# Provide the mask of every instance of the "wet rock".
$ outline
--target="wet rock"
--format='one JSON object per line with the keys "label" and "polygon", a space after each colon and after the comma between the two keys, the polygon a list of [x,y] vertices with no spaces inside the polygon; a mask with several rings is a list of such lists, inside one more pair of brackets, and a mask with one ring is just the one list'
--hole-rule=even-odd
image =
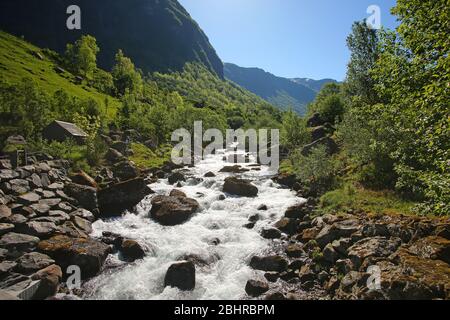
{"label": "wet rock", "polygon": [[102,232],[102,236],[101,241],[105,243],[105,244],[112,245],[117,248],[121,248],[123,240],[124,240],[122,236],[118,234],[107,231]]}
{"label": "wet rock", "polygon": [[266,272],[264,275],[265,278],[270,282],[276,282],[280,277],[280,273],[276,272]]}
{"label": "wet rock", "polygon": [[100,208],[101,216],[113,216],[122,214],[126,210],[132,209],[148,195],[154,192],[148,187],[143,178],[138,178],[115,184],[98,192],[98,201]]}
{"label": "wet rock", "polygon": [[192,291],[195,287],[195,266],[192,262],[186,261],[184,262],[179,262],[171,265],[167,271],[164,281],[164,286],[168,286],[177,288],[183,291]]}
{"label": "wet rock", "polygon": [[279,174],[276,178],[275,176],[274,181],[280,184],[280,185],[292,188],[297,181],[297,177],[293,174],[289,174],[281,173],[283,174]]}
{"label": "wet rock", "polygon": [[29,251],[35,248],[37,244],[40,240],[37,237],[29,235],[10,232],[0,237],[0,247],[5,248],[9,250],[15,250],[23,252]]}
{"label": "wet rock", "polygon": [[269,228],[267,229],[263,229],[261,232],[261,236],[266,239],[280,239],[282,235],[281,236],[281,232],[277,229],[273,228]]}
{"label": "wet rock", "polygon": [[257,210],[260,211],[267,211],[268,209],[267,205],[261,204],[263,205],[258,206]]}
{"label": "wet rock", "polygon": [[81,270],[81,277],[84,279],[94,276],[100,271],[107,256],[110,252],[110,247],[103,243],[92,239],[80,238],[72,238],[65,236],[58,235],[46,240],[39,242],[38,247],[39,251],[43,252],[53,258],[59,266],[61,266],[64,270],[70,265],[78,265]]}
{"label": "wet rock", "polygon": [[289,235],[293,235],[297,233],[298,224],[298,220],[295,219],[283,218],[282,219],[278,221],[275,225],[275,227],[284,233],[288,234]]}
{"label": "wet rock", "polygon": [[152,207],[150,211],[150,215],[154,220],[163,225],[170,226],[181,224],[188,220],[199,208],[199,203],[194,199],[189,198],[185,197],[175,197],[158,195],[152,199]]}
{"label": "wet rock", "polygon": [[283,257],[279,256],[269,256],[261,257],[255,256],[251,259],[250,263],[250,267],[257,270],[267,271],[280,272],[284,271],[287,269],[288,263]]}
{"label": "wet rock", "polygon": [[250,222],[248,223],[243,225],[243,227],[249,229],[253,229],[255,227],[256,223],[257,222]]}
{"label": "wet rock", "polygon": [[169,196],[176,197],[187,197],[187,195],[183,192],[182,191],[177,189],[173,189],[170,193]]}
{"label": "wet rock", "polygon": [[239,165],[236,165],[232,166],[226,166],[222,168],[219,172],[224,173],[243,173],[249,171],[248,169],[243,168]]}
{"label": "wet rock", "polygon": [[250,181],[249,180],[245,180],[234,177],[229,177],[225,179],[225,182],[223,187],[223,191],[230,194],[235,195],[246,197],[256,197],[258,193],[258,189],[256,186],[252,185]]}
{"label": "wet rock", "polygon": [[138,242],[133,240],[128,239],[123,241],[121,244],[121,251],[125,258],[130,261],[134,261],[138,259],[142,259],[145,255],[145,251],[142,247]]}
{"label": "wet rock", "polygon": [[77,200],[80,206],[90,211],[97,210],[98,206],[97,191],[95,188],[81,185],[73,183],[67,183],[64,188],[64,192],[71,197]]}
{"label": "wet rock", "polygon": [[283,293],[279,292],[269,293],[265,298],[265,300],[272,301],[282,301],[287,300]]}
{"label": "wet rock", "polygon": [[364,260],[370,257],[387,257],[393,253],[397,250],[401,243],[401,239],[395,238],[388,239],[381,237],[375,237],[371,238],[366,238],[359,241],[352,246],[348,250],[348,257],[352,260],[353,264],[357,267],[361,266]]}
{"label": "wet rock", "polygon": [[44,254],[36,252],[31,252],[25,254],[19,258],[16,262],[18,263],[16,268],[18,272],[25,274],[30,274],[47,267],[55,263],[55,261],[48,256]]}
{"label": "wet rock", "polygon": [[43,269],[38,271],[30,277],[34,280],[40,280],[38,288],[33,296],[33,299],[38,300],[46,299],[46,298],[54,296],[58,291],[59,285],[63,274],[60,266],[53,264]]}
{"label": "wet rock", "polygon": [[205,178],[209,178],[216,177],[216,175],[212,172],[207,172],[204,176]]}
{"label": "wet rock", "polygon": [[428,236],[430,237],[423,238],[417,241],[410,246],[408,250],[412,253],[422,258],[427,259],[441,260],[449,264],[450,264],[450,240],[441,237],[433,236]]}
{"label": "wet rock", "polygon": [[181,181],[186,181],[186,179],[184,175],[180,172],[174,172],[168,176],[168,180],[169,184],[173,185],[174,184]]}
{"label": "wet rock", "polygon": [[248,281],[245,288],[246,292],[249,296],[256,297],[260,296],[265,293],[269,290],[269,287],[267,283],[261,281],[255,280],[248,280]]}
{"label": "wet rock", "polygon": [[81,170],[81,171],[77,173],[70,176],[70,180],[71,179],[73,183],[80,185],[88,186],[93,188],[98,189],[98,186],[96,181],[90,176],[85,172]]}

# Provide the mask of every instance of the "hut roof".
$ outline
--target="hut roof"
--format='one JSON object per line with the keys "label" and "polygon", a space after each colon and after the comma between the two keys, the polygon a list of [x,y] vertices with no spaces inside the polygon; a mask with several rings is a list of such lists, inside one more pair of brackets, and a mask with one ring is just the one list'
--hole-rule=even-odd
{"label": "hut roof", "polygon": [[55,120],[55,123],[62,127],[72,135],[74,136],[87,137],[87,134],[77,126],[75,124],[66,122],[60,121]]}

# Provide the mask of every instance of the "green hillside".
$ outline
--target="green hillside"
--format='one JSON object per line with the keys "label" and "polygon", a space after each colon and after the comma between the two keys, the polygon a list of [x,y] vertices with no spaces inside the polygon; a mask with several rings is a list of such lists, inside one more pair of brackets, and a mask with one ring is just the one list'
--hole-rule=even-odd
{"label": "green hillside", "polygon": [[49,50],[42,50],[27,42],[21,39],[4,32],[0,30],[0,61],[1,79],[11,84],[19,83],[25,78],[31,78],[41,90],[49,94],[53,94],[57,91],[62,89],[70,95],[78,98],[82,100],[93,99],[100,105],[104,105],[106,97],[109,99],[109,117],[113,117],[116,109],[119,105],[119,100],[99,92],[95,89],[84,84],[77,84],[77,78],[72,74],[59,68],[55,60],[55,56]]}

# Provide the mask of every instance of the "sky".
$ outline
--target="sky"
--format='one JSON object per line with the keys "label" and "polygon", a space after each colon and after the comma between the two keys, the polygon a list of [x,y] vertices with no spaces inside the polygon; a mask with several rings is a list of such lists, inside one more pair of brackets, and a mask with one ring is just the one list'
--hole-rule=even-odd
{"label": "sky", "polygon": [[233,63],[243,67],[259,67],[278,76],[290,78],[301,77],[316,79],[331,78],[341,81],[345,78],[346,68],[350,55],[346,45],[346,39],[350,32],[353,22],[367,18],[372,14],[366,12],[370,5],[377,5],[381,12],[381,25],[386,28],[394,29],[398,23],[395,17],[390,14],[390,10],[395,4],[396,0],[179,0],[207,35],[222,61]]}

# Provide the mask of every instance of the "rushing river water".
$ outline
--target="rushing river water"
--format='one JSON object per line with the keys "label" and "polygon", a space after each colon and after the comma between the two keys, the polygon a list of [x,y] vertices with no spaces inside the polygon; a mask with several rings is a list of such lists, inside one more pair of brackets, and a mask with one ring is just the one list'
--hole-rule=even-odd
{"label": "rushing river water", "polygon": [[[121,262],[118,255],[113,255],[108,258],[107,264],[114,266],[85,284],[86,299],[210,299],[225,300],[246,298],[245,285],[248,279],[263,276],[248,266],[251,257],[262,253],[270,247],[270,241],[260,237],[260,230],[272,224],[282,217],[286,209],[300,200],[291,190],[284,189],[272,181],[268,168],[263,166],[260,171],[252,170],[239,176],[252,180],[259,190],[257,198],[227,196],[225,200],[220,200],[224,179],[231,174],[218,172],[227,164],[224,160],[224,155],[230,155],[227,151],[223,150],[214,155],[210,156],[194,167],[183,171],[188,179],[179,189],[200,203],[200,210],[188,221],[181,225],[170,227],[165,227],[153,221],[148,215],[152,195],[143,200],[136,210],[116,219],[97,221],[93,226],[93,236],[100,237],[103,231],[115,232],[127,238],[134,239],[147,247],[149,251],[145,258],[130,264]],[[196,266],[196,283],[195,290],[188,292],[182,292],[177,289],[169,287],[164,288],[164,276],[169,266],[187,255],[195,256],[208,263]],[[160,180],[150,187],[158,194],[168,194],[174,187],[165,180]],[[249,217],[258,213],[261,217],[253,229],[245,229]],[[217,175],[212,178],[202,178],[204,174],[211,171]],[[258,211],[258,207],[263,204],[267,205],[268,211]],[[241,166],[254,169],[251,163]],[[213,243],[219,239],[219,244]]]}

